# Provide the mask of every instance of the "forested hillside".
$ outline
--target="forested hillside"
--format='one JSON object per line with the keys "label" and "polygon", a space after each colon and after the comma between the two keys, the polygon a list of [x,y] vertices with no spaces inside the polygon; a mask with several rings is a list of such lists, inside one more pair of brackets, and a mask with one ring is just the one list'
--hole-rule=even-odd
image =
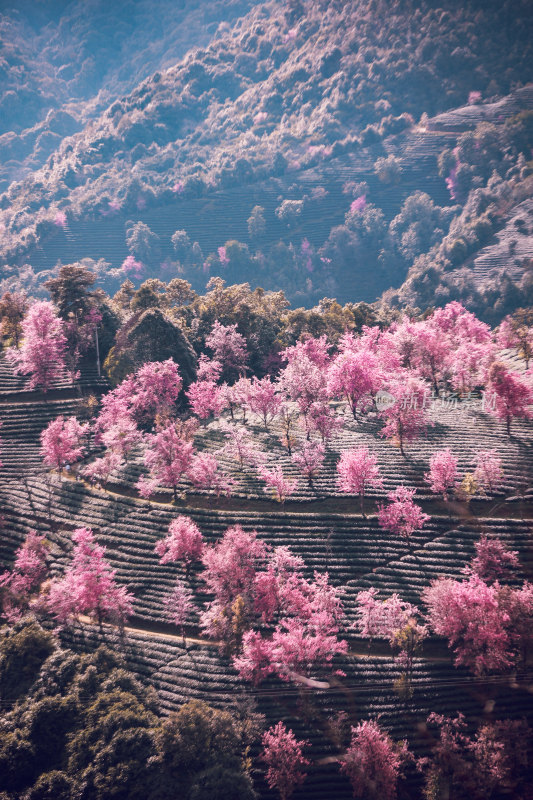
{"label": "forested hillside", "polygon": [[[467,4],[466,8],[356,0],[348,3],[269,3],[256,5],[238,21],[220,23],[211,42],[193,49],[180,61],[168,67],[169,52],[159,40],[148,66],[160,58],[160,68],[127,94],[119,93],[118,69],[124,88],[136,73],[136,39],[122,36],[135,53],[126,69],[124,53],[116,55],[102,75],[104,87],[93,104],[82,131],[58,133],[54,152],[43,165],[23,157],[19,164],[25,179],[12,182],[0,199],[3,256],[8,283],[19,279],[21,268],[27,284],[40,283],[33,275],[82,258],[102,259],[101,272],[108,289],[125,274],[132,278],[183,276],[200,290],[212,275],[222,275],[230,282],[249,279],[266,288],[282,288],[293,301],[310,305],[326,296],[371,302],[410,278],[399,299],[423,307],[457,298],[494,321],[531,299],[530,245],[521,246],[520,235],[529,239],[530,214],[520,203],[530,196],[531,100],[531,14],[527,3]],[[505,246],[485,254],[515,216],[523,227],[505,235]],[[499,310],[493,311],[493,283],[504,286]],[[5,159],[10,164],[9,141],[5,139]],[[247,10],[232,4],[232,14]],[[179,27],[170,20],[168,34]],[[482,267],[472,265],[479,253]],[[222,10],[213,5],[213,19]]]}

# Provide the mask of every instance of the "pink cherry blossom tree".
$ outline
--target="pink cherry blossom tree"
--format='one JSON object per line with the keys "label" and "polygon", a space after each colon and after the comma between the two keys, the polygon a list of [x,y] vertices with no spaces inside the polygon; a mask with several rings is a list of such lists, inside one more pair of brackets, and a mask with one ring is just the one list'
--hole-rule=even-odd
{"label": "pink cherry blossom tree", "polygon": [[211,453],[203,452],[195,455],[192,459],[189,467],[187,471],[187,476],[195,488],[204,489],[212,489],[215,493],[217,497],[221,494],[230,495],[232,491],[235,481],[229,476],[220,470],[217,458]]}
{"label": "pink cherry blossom tree", "polygon": [[134,447],[142,441],[142,435],[131,416],[125,414],[117,417],[116,421],[103,431],[99,437],[98,441],[107,448],[108,452],[118,456],[122,459],[126,459]]}
{"label": "pink cherry blossom tree", "polygon": [[169,621],[173,624],[180,628],[184,646],[186,646],[185,625],[189,617],[195,608],[192,595],[181,580],[177,579],[172,591],[170,595],[163,600]]}
{"label": "pink cherry blossom tree", "polygon": [[428,607],[429,622],[435,633],[448,638],[450,647],[454,648],[456,655],[455,664],[463,664],[473,670],[475,674],[480,675],[486,672],[499,672],[507,670],[513,663],[514,657],[509,628],[509,617],[499,601],[499,588],[498,584],[488,585],[473,573],[466,582],[457,581],[447,578],[441,578],[434,582],[423,593],[423,599]]}
{"label": "pink cherry blossom tree", "polygon": [[136,430],[137,425],[132,416],[129,398],[125,391],[118,392],[118,386],[117,389],[110,391],[101,398],[101,404],[100,411],[94,425],[95,439],[95,444],[102,444],[101,435],[115,426],[128,426],[131,422]]}
{"label": "pink cherry blossom tree", "polygon": [[337,466],[337,482],[339,489],[343,492],[359,495],[361,513],[364,517],[364,498],[368,487],[381,488],[383,484],[376,458],[366,446],[352,450],[343,452]]}
{"label": "pink cherry blossom tree", "polygon": [[448,493],[456,487],[459,477],[457,467],[458,461],[449,448],[444,449],[446,450],[435,452],[430,459],[430,468],[429,472],[425,474],[425,481],[429,484],[432,491],[437,494],[442,494],[444,500],[448,500]]}
{"label": "pink cherry blossom tree", "polygon": [[123,462],[121,454],[112,450],[107,450],[103,456],[94,460],[81,470],[81,474],[92,482],[97,482],[102,484],[106,487],[113,473],[119,470]]}
{"label": "pink cherry blossom tree", "polygon": [[350,744],[342,760],[340,770],[347,775],[351,783],[354,797],[366,800],[396,800],[398,779],[403,765],[410,758],[406,741],[396,745],[387,733],[382,730],[376,721],[367,720],[352,728],[352,736]]}
{"label": "pink cherry blossom tree", "polygon": [[309,434],[315,432],[319,434],[323,444],[330,440],[336,431],[342,428],[342,420],[336,417],[328,403],[320,401],[312,403],[309,408],[306,420],[307,424],[307,429]]}
{"label": "pink cherry blossom tree", "polygon": [[465,394],[473,390],[484,383],[488,369],[494,357],[493,347],[485,343],[478,343],[470,341],[464,341],[451,353],[450,363],[451,382],[453,389]]}
{"label": "pink cherry blossom tree", "polygon": [[[182,477],[189,468],[194,451],[193,444],[182,437],[175,423],[170,422],[154,434],[146,435],[146,447],[144,455],[144,461],[150,472],[150,479],[158,485],[172,488],[174,501],[177,501],[177,487]],[[146,485],[141,481],[140,487],[141,489]]]}
{"label": "pink cherry blossom tree", "polygon": [[128,418],[138,425],[152,425],[157,418],[161,420],[172,416],[179,393],[182,387],[182,382],[177,364],[171,359],[161,362],[146,362],[134,374],[129,376],[114,389],[102,398],[101,410],[95,426],[97,436],[118,424],[125,425],[125,419]]}
{"label": "pink cherry blossom tree", "polygon": [[175,561],[184,561],[187,577],[193,562],[201,560],[204,545],[201,532],[196,524],[190,517],[180,516],[170,523],[167,536],[156,543],[155,551],[159,556],[162,564]]}
{"label": "pink cherry blossom tree", "polygon": [[266,556],[266,548],[255,531],[244,531],[241,526],[237,525],[227,529],[222,539],[212,546],[204,548],[202,560],[205,569],[202,576],[207,586],[209,592],[213,594],[218,602],[224,605],[231,602],[239,595],[252,599],[255,576],[260,562]]}
{"label": "pink cherry blossom tree", "polygon": [[346,399],[355,420],[359,409],[363,411],[372,404],[372,399],[380,387],[382,376],[377,357],[370,349],[353,350],[345,346],[334,359],[329,367],[327,388],[329,396]]}
{"label": "pink cherry blossom tree", "polygon": [[271,640],[263,636],[260,632],[253,630],[249,630],[243,634],[241,653],[233,658],[233,665],[242,679],[251,682],[254,686],[258,686],[264,679],[275,672],[275,666],[273,660],[272,644]]}
{"label": "pink cherry blossom tree", "polygon": [[14,365],[16,374],[30,374],[30,387],[34,389],[40,387],[44,393],[48,391],[53,383],[60,377],[65,366],[65,356],[66,340],[62,327],[63,323],[56,314],[53,304],[48,301],[36,301],[31,305],[22,325],[22,332],[23,340],[20,350],[12,349],[8,350],[8,356]]}
{"label": "pink cherry blossom tree", "polygon": [[267,376],[262,379],[253,378],[250,384],[247,400],[251,411],[259,416],[263,423],[264,427],[268,430],[268,424],[279,412],[282,400],[277,392],[275,384]]}
{"label": "pink cherry blossom tree", "polygon": [[520,588],[514,589],[507,586],[500,587],[498,594],[501,609],[509,617],[509,633],[513,648],[513,655],[514,663],[525,666],[533,645],[533,584],[526,581]]}
{"label": "pink cherry blossom tree", "polygon": [[385,368],[393,372],[401,368],[409,371],[413,370],[415,362],[416,340],[416,323],[405,316],[401,321],[393,323],[382,335],[379,342],[379,353],[380,361]]}
{"label": "pink cherry blossom tree", "polygon": [[1,607],[4,615],[9,622],[14,622],[31,603],[31,597],[39,588],[47,573],[47,559],[48,549],[45,536],[37,534],[36,530],[30,530],[21,546],[17,549],[12,571],[4,572],[0,577],[0,591]]}
{"label": "pink cherry blossom tree", "polygon": [[212,380],[200,380],[191,383],[186,393],[192,412],[197,415],[200,419],[207,419],[211,414],[218,415],[224,407],[225,401],[223,389]]}
{"label": "pink cherry blossom tree", "polygon": [[232,661],[242,677],[257,684],[268,674],[275,673],[283,680],[292,680],[305,683],[310,672],[330,665],[335,655],[345,653],[347,649],[347,643],[338,637],[344,611],[336,590],[329,582],[327,574],[314,573],[314,581],[308,581],[301,575],[302,563],[285,548],[278,548],[272,555],[267,570],[257,574],[254,583],[256,613],[261,613],[262,621],[278,620],[272,636],[268,638],[253,630],[246,632],[243,638],[242,652]]}
{"label": "pink cherry blossom tree", "polygon": [[199,357],[196,376],[198,381],[211,381],[216,383],[219,379],[221,375],[223,367],[219,360],[211,359],[205,354],[203,352]]}
{"label": "pink cherry blossom tree", "polygon": [[287,348],[281,354],[289,363],[298,363],[303,359],[307,359],[321,369],[327,368],[330,359],[328,351],[330,347],[325,334],[318,338],[308,336],[304,339],[299,341],[294,345]]}
{"label": "pink cherry blossom tree", "polygon": [[249,628],[254,616],[254,585],[257,571],[266,554],[266,546],[258,539],[255,531],[246,532],[239,525],[228,529],[221,540],[211,547],[205,547],[202,559],[205,568],[202,576],[208,591],[215,596],[201,616],[201,626],[210,638],[222,640],[222,648],[228,652],[239,650],[243,633]]}
{"label": "pink cherry blossom tree", "polygon": [[420,530],[430,518],[413,500],[416,490],[403,486],[399,486],[387,495],[390,505],[378,505],[378,515],[379,523],[383,529],[400,536],[408,542],[413,533]]}
{"label": "pink cherry blossom tree", "polygon": [[384,425],[379,435],[395,442],[399,446],[401,454],[405,456],[404,444],[414,440],[424,433],[430,423],[427,416],[426,410],[428,391],[426,384],[408,373],[404,378],[391,380],[387,388],[390,400],[380,413],[380,417],[384,420]]}
{"label": "pink cherry blossom tree", "polygon": [[357,606],[357,619],[356,626],[360,634],[371,639],[375,637],[391,638],[395,633],[403,628],[411,618],[417,618],[419,611],[417,607],[403,600],[395,593],[383,600],[378,597],[379,591],[373,587],[358,593],[356,598]]}
{"label": "pink cherry blossom tree", "polygon": [[435,329],[447,336],[452,348],[467,340],[472,343],[481,344],[489,344],[491,340],[491,331],[489,326],[481,321],[471,312],[466,310],[462,304],[455,300],[445,306],[435,310],[431,318],[431,322]]}
{"label": "pink cherry blossom tree", "polygon": [[522,794],[518,785],[527,759],[523,759],[520,767],[518,752],[525,753],[518,742],[529,739],[530,732],[525,721],[508,720],[482,724],[472,736],[463,714],[459,714],[453,719],[432,712],[427,719],[429,731],[436,726],[439,730],[439,738],[435,742],[430,756],[418,760],[418,769],[423,772],[425,781],[424,794],[428,797],[434,795],[435,786],[445,796],[452,798],[475,798],[486,800],[510,791],[518,797]]}
{"label": "pink cherry blossom tree", "polygon": [[212,329],[206,340],[206,346],[212,350],[214,354],[214,358],[222,364],[224,374],[230,377],[243,373],[246,369],[246,363],[248,358],[248,354],[246,344],[246,340],[237,330],[237,324],[229,325],[223,325],[216,319]]}
{"label": "pink cherry blossom tree", "polygon": [[304,562],[300,557],[293,554],[287,546],[277,546],[269,553],[267,568],[257,573],[254,582],[254,609],[263,622],[271,622],[279,613],[288,612],[294,613],[296,606],[300,609],[308,607],[308,591],[304,590],[303,576]]}
{"label": "pink cherry blossom tree", "polygon": [[498,537],[490,537],[484,534],[476,544],[476,554],[471,563],[465,570],[467,574],[474,573],[482,580],[489,584],[499,580],[509,578],[519,567],[518,555],[517,551],[511,551]]}
{"label": "pink cherry blossom tree", "polygon": [[260,478],[264,481],[266,485],[264,489],[265,492],[273,491],[276,500],[282,504],[285,502],[286,498],[293,494],[298,489],[298,481],[289,479],[285,476],[281,467],[275,467],[270,469],[264,466],[260,466],[258,472]]}
{"label": "pink cherry blossom tree", "polygon": [[117,584],[115,571],[105,561],[105,548],[95,542],[92,531],[87,528],[80,528],[73,532],[74,550],[71,564],[67,569],[63,577],[55,580],[50,585],[47,602],[48,610],[62,624],[67,623],[73,618],[78,618],[81,613],[95,617],[99,624],[106,620],[111,620],[122,626],[133,610],[132,605],[133,597],[126,588]]}
{"label": "pink cherry blossom tree", "polygon": [[519,374],[508,369],[503,363],[494,362],[489,371],[488,380],[485,397],[485,408],[499,419],[505,421],[508,435],[510,435],[512,420],[516,418],[529,419],[533,418],[533,388]]}
{"label": "pink cherry blossom tree", "polygon": [[298,419],[298,414],[292,403],[283,402],[281,406],[279,416],[279,420],[282,430],[280,441],[283,447],[287,449],[288,454],[292,456],[292,450],[296,443],[295,435],[294,434]]}
{"label": "pink cherry blossom tree", "polygon": [[223,407],[227,407],[230,413],[231,419],[235,421],[235,412],[239,410],[241,413],[241,422],[246,425],[251,389],[251,383],[249,379],[243,376],[239,378],[236,382],[230,385],[226,383],[221,387],[223,400]]}
{"label": "pink cherry blossom tree", "polygon": [[477,453],[475,469],[473,475],[476,482],[483,490],[491,492],[501,485],[503,476],[502,460],[494,450],[482,450]]}
{"label": "pink cherry blossom tree", "polygon": [[65,418],[61,415],[50,422],[40,435],[41,445],[41,454],[45,465],[51,467],[59,472],[68,464],[76,463],[83,456],[85,449],[81,443],[81,438],[88,433],[89,428],[88,424],[81,425],[75,417]]}
{"label": "pink cherry blossom tree", "polygon": [[310,408],[315,403],[327,403],[327,371],[326,366],[329,360],[327,353],[327,347],[324,336],[324,341],[311,339],[286,349],[282,354],[288,361],[287,365],[281,372],[278,379],[280,389],[287,399],[295,403],[304,419],[305,427],[309,435],[308,420]]}
{"label": "pink cherry blossom tree", "polygon": [[247,429],[238,424],[232,423],[221,422],[220,427],[226,439],[226,443],[221,451],[225,456],[237,462],[240,471],[243,471],[245,466],[256,467],[264,462],[265,456],[258,448],[253,438]]}
{"label": "pink cherry blossom tree", "polygon": [[420,376],[430,382],[435,392],[439,392],[439,384],[446,376],[450,368],[451,352],[450,344],[446,337],[442,335],[442,331],[434,324],[434,320],[432,318],[428,320],[415,323],[415,344],[413,366]]}
{"label": "pink cherry blossom tree", "polygon": [[316,402],[325,402],[327,397],[324,371],[307,358],[301,362],[289,363],[280,374],[278,381],[280,387],[288,399],[295,403],[304,421],[304,426],[308,431],[308,417],[311,406]]}
{"label": "pink cherry blossom tree", "polygon": [[292,462],[297,466],[308,481],[312,488],[314,478],[319,474],[323,466],[325,455],[325,448],[323,444],[311,440],[304,443],[301,449],[292,455]]}
{"label": "pink cherry blossom tree", "polygon": [[260,756],[267,766],[266,776],[269,787],[278,791],[281,800],[289,800],[297,786],[304,782],[306,775],[305,768],[310,762],[303,755],[303,749],[307,746],[308,742],[296,739],[291,729],[287,730],[284,724],[280,721],[263,734],[262,740],[263,750]]}
{"label": "pink cherry blossom tree", "polygon": [[177,364],[170,358],[165,361],[159,362],[148,362],[142,365],[133,376],[126,378],[118,388],[117,394],[126,400],[133,418],[139,423],[151,422],[157,417],[168,417],[172,412],[182,386],[182,382]]}
{"label": "pink cherry blossom tree", "polygon": [[[291,617],[281,619],[273,633],[271,641],[270,659],[274,670],[282,680],[301,680],[301,676],[306,676],[312,669],[325,667],[331,663],[335,655],[345,653],[347,649],[347,643],[337,637],[338,627],[333,623],[330,614],[317,612],[307,619]],[[246,648],[244,647],[242,656],[247,657]]]}

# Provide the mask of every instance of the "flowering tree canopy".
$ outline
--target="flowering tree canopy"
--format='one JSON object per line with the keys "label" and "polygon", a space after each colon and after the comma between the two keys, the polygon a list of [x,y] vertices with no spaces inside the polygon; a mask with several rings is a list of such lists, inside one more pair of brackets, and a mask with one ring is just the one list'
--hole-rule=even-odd
{"label": "flowering tree canopy", "polygon": [[486,396],[488,410],[499,419],[505,421],[508,435],[511,431],[511,423],[514,418],[531,419],[533,415],[533,388],[518,373],[511,371],[502,363],[494,362],[489,371]]}
{"label": "flowering tree canopy", "polygon": [[66,418],[60,416],[50,422],[40,435],[41,443],[41,454],[45,464],[59,471],[68,464],[76,462],[83,456],[84,448],[79,440],[87,433],[89,428],[88,424],[81,425],[75,417]]}
{"label": "flowering tree canopy", "polygon": [[379,590],[373,588],[359,592],[356,598],[358,616],[357,627],[362,636],[391,638],[393,634],[400,630],[406,625],[410,618],[418,616],[418,607],[404,601],[395,593],[383,601],[378,598]]}
{"label": "flowering tree canopy", "polygon": [[267,766],[266,776],[269,787],[279,792],[280,800],[289,800],[296,786],[304,782],[306,776],[305,769],[309,762],[302,754],[303,748],[309,743],[297,740],[292,730],[288,730],[281,721],[264,733],[262,740],[263,749],[261,757]]}
{"label": "flowering tree canopy", "polygon": [[399,446],[401,453],[405,456],[404,444],[414,440],[424,433],[429,423],[425,410],[428,391],[427,384],[410,374],[403,377],[394,378],[389,383],[387,389],[391,399],[379,414],[384,421],[384,425],[379,435],[391,440]]}
{"label": "flowering tree canopy", "polygon": [[510,617],[500,601],[498,584],[488,585],[473,573],[468,580],[462,582],[444,578],[435,581],[423,592],[423,598],[428,607],[430,623],[436,634],[448,637],[450,646],[455,648],[456,656],[455,663],[469,666],[476,674],[504,671],[512,665],[514,656],[509,629]]}
{"label": "flowering tree canopy", "polygon": [[408,759],[407,742],[396,746],[388,734],[381,730],[377,722],[370,720],[361,723],[352,729],[352,739],[341,763],[341,771],[347,775],[351,783],[354,798],[362,798],[366,800],[396,800],[397,794],[397,784],[403,762]]}
{"label": "flowering tree canopy", "polygon": [[116,621],[121,625],[132,612],[132,596],[124,587],[117,584],[115,578],[116,572],[105,562],[105,548],[95,543],[92,531],[87,528],[80,528],[73,532],[72,538],[75,544],[71,565],[67,569],[63,577],[52,582],[49,591],[47,603],[49,611],[60,623],[65,623],[81,614],[87,614],[95,617],[100,624],[104,620]]}
{"label": "flowering tree canopy", "polygon": [[389,506],[379,505],[378,510],[378,517],[380,525],[385,529],[409,541],[411,535],[416,531],[420,530],[430,518],[413,500],[416,490],[404,486],[400,486],[388,494]]}
{"label": "flowering tree canopy", "polygon": [[482,450],[477,453],[476,460],[476,466],[473,475],[476,482],[484,490],[493,491],[501,485],[503,474],[502,463],[501,459],[494,450]]}
{"label": "flowering tree canopy", "polygon": [[48,391],[53,383],[60,377],[65,365],[65,356],[66,340],[63,330],[63,323],[56,314],[53,304],[47,301],[36,301],[31,305],[22,325],[22,345],[20,350],[12,349],[8,351],[9,355],[14,364],[16,372],[30,375],[30,388],[40,387],[44,392]]}
{"label": "flowering tree canopy", "polygon": [[277,392],[275,384],[274,385],[268,376],[261,379],[252,379],[248,392],[247,401],[251,411],[261,417],[265,428],[267,430],[269,421],[278,414],[280,409],[282,400]]}
{"label": "flowering tree canopy", "polygon": [[229,325],[223,325],[216,319],[210,334],[206,339],[206,346],[210,348],[214,353],[215,359],[222,364],[223,370],[229,375],[242,373],[245,369],[248,356],[245,339],[237,330],[237,324]]}
{"label": "flowering tree canopy", "polygon": [[344,337],[344,346],[332,362],[329,368],[327,389],[330,396],[346,399],[355,420],[359,409],[363,410],[370,405],[381,384],[382,375],[376,354],[369,349],[356,350],[351,348],[348,343],[347,337]]}
{"label": "flowering tree canopy", "polygon": [[203,552],[203,537],[197,525],[189,517],[181,516],[170,523],[167,536],[156,543],[155,552],[159,555],[162,564],[174,561],[184,561],[188,572],[192,563],[200,560]]}
{"label": "flowering tree canopy", "polygon": [[184,628],[186,622],[191,613],[194,609],[193,597],[181,580],[177,579],[175,584],[171,593],[164,599],[164,603],[169,621],[181,629],[184,640],[185,639]]}
{"label": "flowering tree canopy", "polygon": [[0,575],[0,593],[2,610],[8,621],[12,622],[16,620],[30,603],[31,596],[40,586],[47,573],[47,558],[48,550],[45,537],[37,534],[36,530],[30,530],[23,543],[16,551],[14,564],[11,572],[5,572]]}
{"label": "flowering tree canopy", "polygon": [[298,481],[289,479],[285,476],[281,467],[275,467],[271,469],[261,466],[258,471],[261,478],[265,483],[265,492],[273,491],[277,502],[284,503],[286,498],[295,492],[298,486]]}
{"label": "flowering tree canopy", "polygon": [[437,494],[442,494],[445,501],[448,497],[448,492],[454,489],[458,482],[457,459],[452,453],[450,449],[446,448],[445,450],[434,453],[430,459],[430,468],[429,472],[425,474],[425,480],[429,484],[432,491]]}
{"label": "flowering tree canopy", "polygon": [[361,511],[364,515],[364,496],[368,487],[374,487],[378,488],[383,485],[376,457],[370,453],[366,446],[349,451],[343,452],[337,466],[338,477],[337,482],[341,491],[353,494],[358,494],[360,498]]}
{"label": "flowering tree canopy", "polygon": [[307,479],[311,486],[314,479],[319,473],[322,468],[325,456],[325,448],[323,444],[313,441],[306,441],[300,450],[293,454],[292,460],[298,467],[302,473]]}
{"label": "flowering tree canopy", "polygon": [[175,501],[177,498],[177,486],[189,467],[193,454],[193,446],[191,442],[183,438],[174,423],[170,422],[154,434],[149,434],[146,438],[146,447],[144,458],[146,465],[150,471],[150,481],[142,481],[137,487],[144,492],[152,490],[158,485],[172,488]]}

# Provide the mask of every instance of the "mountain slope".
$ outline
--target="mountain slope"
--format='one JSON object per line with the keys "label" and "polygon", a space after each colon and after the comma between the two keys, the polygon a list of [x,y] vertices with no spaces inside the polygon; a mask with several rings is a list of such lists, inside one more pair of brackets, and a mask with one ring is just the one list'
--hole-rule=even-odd
{"label": "mountain slope", "polygon": [[[199,285],[213,274],[224,274],[228,280],[252,280],[286,290],[291,297],[311,304],[326,293],[345,299],[375,300],[388,286],[401,286],[414,262],[446,236],[454,212],[438,159],[445,147],[453,148],[465,127],[473,128],[486,114],[499,127],[530,104],[515,88],[531,79],[531,15],[528,3],[471,3],[459,12],[454,4],[381,2],[357,0],[345,3],[312,1],[287,5],[274,1],[255,6],[245,17],[222,29],[206,48],[192,50],[180,63],[155,73],[86,124],[82,131],[66,137],[46,163],[0,197],[1,258],[14,269],[30,262],[38,270],[50,270],[58,259],[103,258],[110,263],[109,275],[119,278],[121,265],[129,255],[144,268],[138,275],[168,278],[178,274]],[[143,222],[160,240],[144,259],[132,245],[134,223]],[[412,201],[425,218],[406,223],[405,202],[419,192],[429,197]],[[513,144],[512,162],[506,164],[503,152],[492,160],[502,179],[522,151]],[[190,249],[180,256],[170,241],[174,231],[188,233]],[[246,221],[257,204],[264,210],[259,235],[254,235]],[[414,122],[424,115],[436,118],[432,132]],[[505,104],[494,115],[481,98]],[[240,247],[220,252],[229,239],[241,242]],[[474,176],[473,190],[490,176]],[[403,236],[417,241],[402,244]]]}
{"label": "mountain slope", "polygon": [[4,6],[0,12],[0,77],[3,83],[0,98],[0,187],[4,188],[43,164],[64,138],[80,130],[119,96],[132,90],[138,83],[157,70],[173,65],[192,47],[208,45],[220,26],[229,26],[257,0],[215,0],[202,4],[188,0],[178,3],[167,0],[129,0],[116,4],[95,0],[89,3],[78,0],[54,0],[45,4],[27,0],[12,7]]}

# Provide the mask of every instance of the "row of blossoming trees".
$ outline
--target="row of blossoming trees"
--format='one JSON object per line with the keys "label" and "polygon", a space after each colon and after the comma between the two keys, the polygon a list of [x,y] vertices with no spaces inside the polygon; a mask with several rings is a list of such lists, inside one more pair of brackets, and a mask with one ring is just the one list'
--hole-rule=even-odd
{"label": "row of blossoming trees", "polygon": [[[304,563],[286,547],[268,548],[255,534],[238,527],[229,528],[219,542],[207,546],[195,522],[181,515],[170,524],[167,536],[155,545],[162,563],[182,563],[186,579],[199,564],[202,580],[213,598],[203,610],[196,608],[193,597],[180,578],[166,601],[169,619],[183,630],[192,613],[199,613],[201,626],[207,635],[218,640],[242,677],[258,684],[270,675],[326,689],[328,685],[312,680],[347,650],[347,642],[338,638],[345,623],[341,600],[326,576],[315,573],[312,581],[304,577]],[[479,676],[516,670],[525,661],[533,639],[533,585],[517,585],[515,572],[519,565],[517,555],[496,538],[482,537],[476,545],[476,554],[460,579],[438,578],[422,594],[427,613],[393,595],[382,601],[373,589],[358,594],[358,619],[354,628],[361,636],[389,638],[404,676],[398,688],[409,694],[413,660],[420,644],[430,630],[447,637],[457,664],[464,664]],[[108,619],[123,624],[132,610],[133,596],[116,582],[116,576],[105,560],[105,549],[97,544],[90,529],[75,530],[73,559],[62,577],[47,581],[47,550],[45,538],[31,531],[16,555],[13,570],[0,577],[4,614],[13,621],[28,608],[52,616],[63,625],[86,613],[100,623]],[[520,759],[518,741],[529,733],[523,723],[499,722],[482,726],[475,736],[469,735],[461,716],[453,720],[431,714],[428,722],[441,728],[433,759],[418,761],[426,776],[427,798],[436,779],[448,781],[459,790],[466,777],[479,797],[489,797],[496,786],[506,785]],[[341,768],[351,780],[355,797],[396,797],[396,786],[403,767],[413,760],[405,743],[395,744],[374,720],[352,727],[352,740],[341,759]],[[303,745],[281,723],[267,732],[263,739],[268,781],[286,798],[303,778],[308,761],[302,754]],[[477,770],[475,779],[468,775],[473,759]],[[485,795],[482,787],[492,787]]]}
{"label": "row of blossoming trees", "polygon": [[[268,491],[282,502],[297,490],[299,482],[285,475],[279,464],[273,466],[247,422],[250,414],[266,431],[272,426],[295,466],[310,486],[323,467],[328,444],[343,425],[343,416],[336,413],[335,402],[344,401],[355,421],[369,413],[383,421],[378,434],[393,441],[405,455],[405,445],[422,435],[431,423],[428,413],[431,400],[438,391],[452,389],[464,396],[482,387],[486,410],[504,421],[509,433],[514,418],[530,419],[533,394],[529,373],[523,376],[495,359],[496,347],[489,328],[457,303],[452,303],[421,322],[405,319],[382,332],[378,327],[364,329],[362,335],[344,334],[333,355],[325,337],[307,339],[281,352],[286,364],[275,377],[246,377],[247,344],[235,327],[215,323],[205,343],[213,356],[200,355],[196,381],[187,388],[188,413],[177,417],[177,401],[183,396],[178,366],[171,360],[147,363],[103,398],[99,414],[92,427],[96,443],[106,449],[104,455],[85,468],[85,475],[106,484],[136,446],[142,445],[148,473],[137,484],[142,496],[149,496],[160,487],[170,487],[176,499],[180,482],[186,477],[197,488],[230,494],[235,480],[221,469],[221,459],[213,452],[195,452],[193,440],[200,421],[221,415],[220,427],[227,440],[219,455],[234,461],[240,470],[254,469]],[[43,451],[47,465],[60,469],[82,457],[81,437],[90,431],[74,421],[57,419],[43,435]],[[343,454],[338,465],[339,489],[364,497],[367,488],[380,486],[375,457],[363,448]],[[492,451],[479,452],[474,472],[461,477],[464,496],[497,488],[502,469]],[[434,456],[428,480],[432,490],[445,497],[460,484],[456,459],[448,450]],[[17,358],[25,364],[27,335]]]}
{"label": "row of blossoming trees", "polygon": [[[182,563],[186,580],[200,565],[202,582],[213,599],[201,610],[180,578],[165,602],[169,618],[180,628],[200,613],[200,627],[229,654],[241,675],[257,684],[272,673],[284,680],[298,678],[330,664],[335,656],[346,652],[346,642],[338,639],[341,629],[346,627],[344,610],[337,590],[330,585],[328,575],[315,572],[312,581],[304,576],[305,562],[286,547],[268,547],[254,531],[246,531],[238,525],[228,528],[221,540],[207,546],[197,525],[189,517],[180,516],[171,523],[167,536],[155,545],[162,564]],[[533,587],[528,581],[517,588],[518,557],[497,538],[482,536],[476,545],[476,554],[461,579],[437,578],[421,595],[427,609],[424,619],[419,609],[395,594],[382,601],[374,588],[357,595],[358,619],[354,629],[364,637],[386,637],[400,653],[399,662],[409,673],[414,654],[429,629],[448,639],[458,664],[464,664],[478,675],[515,668],[526,659],[533,639]],[[109,618],[122,624],[132,612],[133,597],[115,581],[115,573],[105,561],[105,549],[96,543],[91,530],[82,527],[73,534],[74,550],[71,564],[62,577],[47,581],[47,551],[45,537],[31,531],[18,551],[12,572],[5,572],[1,579],[4,615],[15,620],[28,607],[49,611],[62,625],[84,614],[93,615],[99,623]]]}

